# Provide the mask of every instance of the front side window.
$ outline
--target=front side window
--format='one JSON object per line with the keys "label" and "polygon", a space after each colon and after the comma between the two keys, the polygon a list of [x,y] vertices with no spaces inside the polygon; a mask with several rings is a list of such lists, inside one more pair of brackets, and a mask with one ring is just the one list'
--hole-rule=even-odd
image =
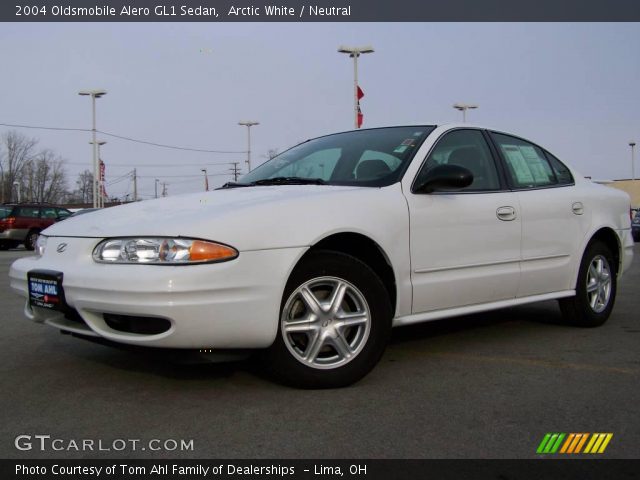
{"label": "front side window", "polygon": [[57,216],[59,219],[63,219],[71,215],[71,213],[70,211],[65,209],[60,208],[58,209],[57,210]]}
{"label": "front side window", "polygon": [[539,147],[524,140],[504,134],[491,133],[506,163],[508,174],[510,177],[514,188],[536,188],[557,185],[558,181],[555,173],[546,158],[543,151]]}
{"label": "front side window", "polygon": [[439,165],[446,164],[458,165],[467,169],[473,174],[473,182],[462,191],[491,191],[500,189],[500,181],[492,155],[485,139],[481,131],[469,129],[451,131],[440,139],[430,154],[418,175],[416,183],[420,183],[430,170]]}
{"label": "front side window", "polygon": [[417,126],[412,127],[396,127],[351,131],[313,139],[296,146],[273,158],[241,178],[239,185],[260,185],[291,182],[316,181],[332,185],[350,185],[376,187],[386,186],[398,181],[405,169],[424,140],[433,130],[433,126]]}

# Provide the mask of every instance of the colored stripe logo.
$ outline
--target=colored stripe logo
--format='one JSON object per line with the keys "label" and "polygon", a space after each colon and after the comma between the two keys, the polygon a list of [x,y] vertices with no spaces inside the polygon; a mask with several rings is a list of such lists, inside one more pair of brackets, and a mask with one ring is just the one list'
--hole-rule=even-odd
{"label": "colored stripe logo", "polygon": [[581,454],[603,454],[613,436],[613,433],[546,433],[538,447],[535,453],[542,454]]}

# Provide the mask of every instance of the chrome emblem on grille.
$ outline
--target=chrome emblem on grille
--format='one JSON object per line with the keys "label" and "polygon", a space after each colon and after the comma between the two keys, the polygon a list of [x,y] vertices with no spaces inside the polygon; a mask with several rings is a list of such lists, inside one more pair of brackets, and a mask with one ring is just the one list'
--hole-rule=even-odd
{"label": "chrome emblem on grille", "polygon": [[67,243],[61,243],[57,246],[56,250],[58,253],[62,253],[66,250],[67,246]]}

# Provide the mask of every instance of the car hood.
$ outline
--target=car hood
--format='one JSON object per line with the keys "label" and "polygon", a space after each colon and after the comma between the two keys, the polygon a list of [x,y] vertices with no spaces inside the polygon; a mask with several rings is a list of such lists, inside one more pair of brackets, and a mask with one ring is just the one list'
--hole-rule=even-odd
{"label": "car hood", "polygon": [[[363,221],[362,216],[380,203],[386,189],[345,186],[305,185],[281,185],[232,188],[144,201],[113,207],[67,219],[46,229],[43,234],[49,236],[104,238],[108,237],[147,236],[191,237],[211,240],[229,244],[240,250],[289,247],[308,245],[314,236],[321,236],[325,230],[337,231],[350,229]],[[383,200],[391,213],[396,209]]]}

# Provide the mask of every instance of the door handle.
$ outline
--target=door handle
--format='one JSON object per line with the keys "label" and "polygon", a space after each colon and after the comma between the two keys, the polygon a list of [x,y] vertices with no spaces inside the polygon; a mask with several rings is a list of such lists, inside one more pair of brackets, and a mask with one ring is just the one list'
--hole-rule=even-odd
{"label": "door handle", "polygon": [[504,206],[500,207],[496,210],[497,219],[504,221],[512,221],[516,219],[516,212],[514,207],[508,206]]}
{"label": "door handle", "polygon": [[583,202],[574,202],[572,205],[572,210],[575,215],[582,215],[584,212],[584,207],[582,203]]}

